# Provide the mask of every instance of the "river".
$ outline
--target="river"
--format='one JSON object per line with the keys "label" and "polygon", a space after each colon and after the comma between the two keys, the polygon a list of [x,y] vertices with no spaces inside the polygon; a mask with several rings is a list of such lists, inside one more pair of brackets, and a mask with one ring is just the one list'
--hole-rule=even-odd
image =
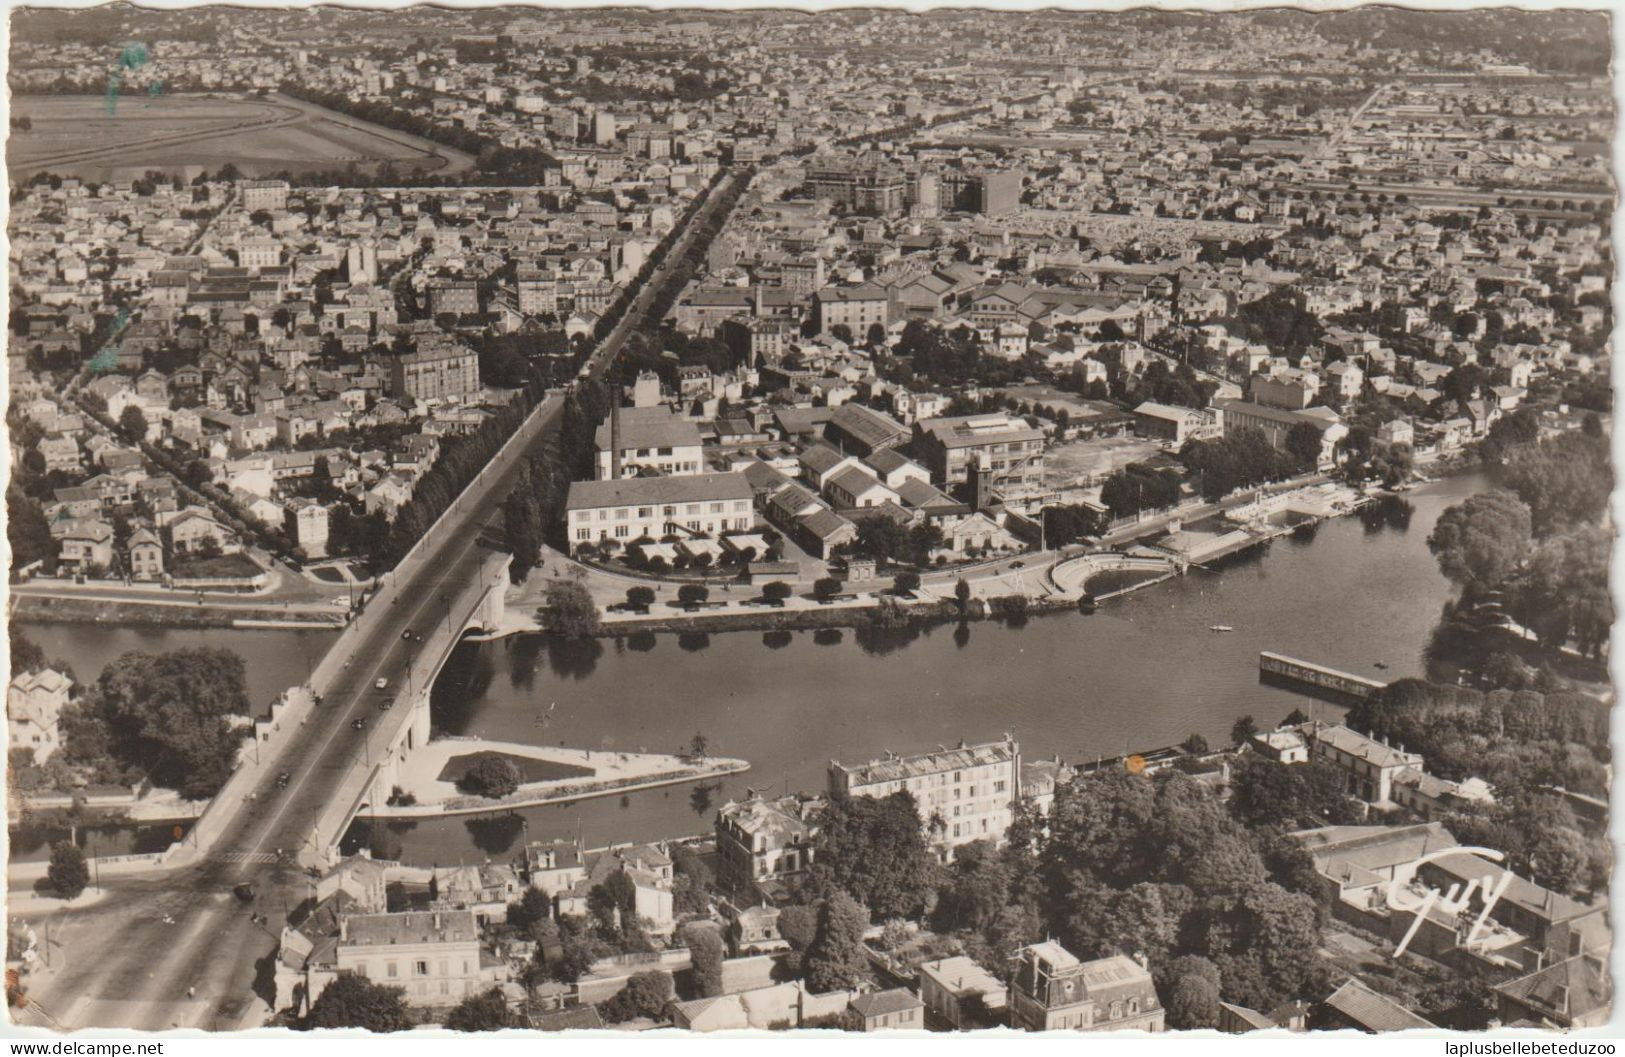
{"label": "river", "polygon": [[[862,762],[890,750],[905,753],[1014,733],[1026,757],[1076,761],[1176,743],[1195,732],[1220,746],[1241,714],[1272,724],[1299,707],[1331,717],[1335,708],[1258,682],[1258,652],[1270,649],[1359,673],[1393,678],[1423,674],[1422,648],[1451,590],[1428,551],[1425,540],[1441,510],[1485,486],[1477,475],[1447,479],[1409,494],[1414,510],[1408,527],[1371,530],[1356,517],[1323,522],[1311,539],[1287,537],[1214,571],[1200,571],[1106,603],[1093,615],[1070,613],[1033,618],[1020,628],[989,622],[904,633],[798,632],[771,646],[759,631],[565,644],[535,635],[461,646],[434,691],[433,720],[440,733],[629,751],[676,751],[701,732],[715,754],[745,758],[753,769],[718,783],[673,787],[479,818],[391,824],[408,861],[448,863],[509,856],[521,841],[579,834],[588,846],[708,832],[717,806],[748,791],[823,790],[828,761]],[[360,819],[350,833],[350,848],[367,840],[372,824]],[[1215,623],[1234,626],[1232,633],[1212,633]]]}
{"label": "river", "polygon": [[[702,732],[714,754],[745,758],[753,769],[716,784],[678,786],[497,815],[390,824],[409,862],[447,864],[510,857],[521,842],[578,834],[590,845],[709,832],[717,806],[748,791],[823,790],[828,761],[862,762],[890,750],[905,753],[1014,733],[1027,759],[1059,756],[1071,762],[1176,743],[1194,732],[1222,745],[1235,718],[1246,713],[1269,725],[1299,707],[1332,717],[1334,707],[1258,682],[1257,653],[1272,650],[1360,673],[1391,678],[1423,674],[1422,648],[1451,589],[1426,548],[1426,538],[1441,510],[1486,486],[1482,475],[1449,478],[1409,493],[1414,512],[1407,527],[1369,528],[1356,517],[1324,522],[1311,538],[1288,537],[1212,571],[1201,571],[1107,602],[1093,615],[1070,613],[1033,618],[1020,628],[988,622],[900,633],[796,632],[769,643],[760,631],[563,643],[532,635],[459,646],[433,691],[433,722],[440,733],[628,751],[674,752]],[[243,652],[256,701],[274,686],[299,681],[312,642],[301,633],[137,631],[31,627],[49,656],[63,656],[85,675],[127,648],[164,649],[207,642]],[[363,818],[351,829],[346,848],[366,842],[373,824]]]}

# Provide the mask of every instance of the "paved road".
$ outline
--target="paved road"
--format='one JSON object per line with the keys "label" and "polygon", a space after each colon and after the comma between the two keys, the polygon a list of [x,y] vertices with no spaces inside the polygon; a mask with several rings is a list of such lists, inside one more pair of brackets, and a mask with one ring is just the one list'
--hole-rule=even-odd
{"label": "paved road", "polygon": [[[279,849],[291,858],[305,842],[334,836],[311,831],[349,772],[370,757],[373,722],[356,731],[352,721],[374,717],[383,695],[372,689],[377,677],[389,678],[392,688],[404,676],[412,646],[401,637],[445,617],[445,593],[472,580],[501,531],[501,502],[513,488],[527,454],[552,444],[564,399],[552,396],[523,428],[530,439],[513,445],[486,479],[469,486],[412,558],[391,574],[356,624],[351,660],[330,685],[290,760],[266,767],[251,802],[226,806],[236,813],[203,861],[164,875],[109,883],[116,893],[100,904],[72,914],[67,926],[66,964],[49,975],[30,980],[30,997],[56,1022],[69,1029],[93,1026],[160,1030],[176,1026],[219,1030],[235,1028],[249,1008],[251,991],[267,992],[277,937],[251,920],[255,908],[277,924],[310,893],[310,880],[290,862],[275,862]],[[713,194],[585,368],[599,378],[721,196]],[[232,896],[234,885],[253,880],[259,902],[254,909]],[[276,788],[276,772],[285,769],[292,775],[287,791]]]}
{"label": "paved road", "polygon": [[[328,687],[291,760],[265,768],[252,800],[235,806],[236,816],[202,861],[159,880],[120,883],[119,895],[78,915],[79,927],[109,940],[98,958],[67,967],[33,992],[40,1004],[64,1025],[161,1029],[173,1026],[222,1027],[256,980],[256,963],[273,952],[276,938],[251,922],[251,909],[231,896],[233,885],[254,880],[260,895],[258,908],[277,922],[307,894],[307,881],[295,866],[264,862],[267,853],[294,853],[307,841],[332,837],[311,830],[350,770],[369,759],[378,704],[390,696],[372,689],[376,678],[389,678],[392,688],[403,678],[412,645],[401,638],[405,629],[428,627],[445,615],[444,594],[473,580],[500,526],[499,502],[512,488],[523,459],[510,455],[484,483],[471,489],[410,567],[399,570],[359,620],[352,659]],[[544,431],[558,419],[563,402],[555,397],[537,414]],[[292,774],[288,790],[279,790],[275,782],[278,766]],[[187,989],[196,987],[199,998],[188,1000]],[[351,725],[356,718],[366,722],[361,731]]]}

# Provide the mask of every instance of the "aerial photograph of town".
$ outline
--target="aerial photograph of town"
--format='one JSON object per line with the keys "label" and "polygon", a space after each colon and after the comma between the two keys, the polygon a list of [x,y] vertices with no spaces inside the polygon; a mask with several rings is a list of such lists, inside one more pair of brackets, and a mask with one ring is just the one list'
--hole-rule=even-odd
{"label": "aerial photograph of town", "polygon": [[6,1037],[244,1032],[321,1045],[322,1030],[490,1032],[546,1045],[544,1031],[999,1033],[1191,1034],[1168,1045],[1334,1031],[1592,1035],[1610,1031],[1612,402],[1613,28],[1607,9],[1078,10],[130,6],[9,11],[7,466]]}

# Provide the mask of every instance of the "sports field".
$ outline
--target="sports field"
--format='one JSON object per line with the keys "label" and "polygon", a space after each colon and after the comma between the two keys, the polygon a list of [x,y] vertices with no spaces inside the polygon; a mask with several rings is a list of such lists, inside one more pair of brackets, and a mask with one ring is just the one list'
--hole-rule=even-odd
{"label": "sports field", "polygon": [[136,177],[152,169],[191,175],[231,163],[246,175],[346,168],[352,164],[370,169],[389,161],[400,173],[458,171],[473,163],[469,156],[411,135],[376,126],[285,97],[137,96],[121,96],[112,107],[103,96],[19,96],[12,98],[12,118],[29,117],[32,127],[25,131],[13,129],[6,150],[12,181],[25,180],[40,170],[97,181]]}

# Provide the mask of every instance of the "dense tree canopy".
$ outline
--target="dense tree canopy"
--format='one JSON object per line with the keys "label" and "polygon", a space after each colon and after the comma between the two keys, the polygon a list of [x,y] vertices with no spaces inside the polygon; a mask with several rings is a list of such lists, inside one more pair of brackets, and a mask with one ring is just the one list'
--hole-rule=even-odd
{"label": "dense tree canopy", "polygon": [[1101,502],[1110,511],[1113,518],[1129,517],[1144,511],[1162,510],[1175,505],[1179,501],[1181,476],[1177,470],[1155,468],[1142,463],[1132,463],[1108,477],[1101,488]]}
{"label": "dense tree canopy", "polygon": [[675,996],[673,980],[668,972],[656,970],[632,974],[622,989],[599,1007],[604,1020],[611,1025],[642,1018],[655,1019],[662,1017],[667,1006]]}
{"label": "dense tree canopy", "polygon": [[1299,466],[1292,456],[1276,450],[1261,431],[1253,429],[1239,429],[1222,437],[1203,440],[1190,440],[1180,449],[1179,458],[1189,469],[1201,475],[1201,491],[1204,498],[1211,500],[1219,499],[1238,489],[1285,479],[1298,472]]}
{"label": "dense tree canopy", "polygon": [[845,892],[836,891],[819,907],[816,932],[803,957],[803,968],[808,989],[817,993],[852,989],[869,979],[868,960],[863,948],[863,935],[869,923],[870,913]]}
{"label": "dense tree canopy", "polygon": [[412,1020],[404,1001],[404,990],[372,982],[365,977],[352,973],[341,973],[323,989],[300,1026],[306,1029],[327,1028],[362,1028],[375,1033],[402,1031],[412,1028]]}
{"label": "dense tree canopy", "polygon": [[447,1014],[444,1025],[447,1030],[466,1032],[493,1031],[522,1026],[518,1018],[511,1013],[500,989],[491,988],[483,992],[465,998]]}
{"label": "dense tree canopy", "polygon": [[1207,958],[1219,970],[1221,995],[1254,1008],[1264,1008],[1315,988],[1320,912],[1312,895],[1284,887],[1313,882],[1298,871],[1272,870],[1272,832],[1244,827],[1203,787],[1177,772],[1154,778],[1108,769],[1059,788],[1036,865],[1042,888],[1040,906],[1046,928],[1079,956],[1142,952],[1155,964],[1189,954]]}
{"label": "dense tree canopy", "polygon": [[104,774],[146,775],[156,784],[194,798],[212,797],[231,772],[243,735],[233,720],[250,712],[242,658],[229,650],[210,648],[189,648],[162,654],[128,653],[104,670],[83,701],[63,712],[65,754],[71,762],[87,764]]}
{"label": "dense tree canopy", "polygon": [[834,799],[824,813],[814,847],[813,864],[807,877],[810,890],[823,897],[835,891],[843,891],[868,907],[877,922],[893,918],[916,919],[926,912],[935,886],[937,864],[925,842],[915,800],[908,792],[899,792],[883,798],[855,797]]}
{"label": "dense tree canopy", "polygon": [[47,879],[53,889],[65,899],[73,899],[82,893],[90,879],[90,872],[83,852],[74,844],[69,841],[60,841],[53,845],[47,872]]}
{"label": "dense tree canopy", "polygon": [[1520,566],[1528,553],[1531,539],[1531,518],[1529,508],[1511,492],[1495,490],[1472,496],[1441,514],[1428,541],[1429,547],[1437,558],[1442,572],[1455,582],[1482,587],[1497,586]]}
{"label": "dense tree canopy", "polygon": [[566,638],[587,638],[596,632],[599,622],[598,609],[591,595],[582,584],[568,580],[555,580],[548,583],[544,605],[538,613],[543,628],[550,633]]}
{"label": "dense tree canopy", "polygon": [[1500,796],[1512,796],[1550,785],[1606,796],[1607,779],[1603,765],[1609,755],[1607,705],[1590,696],[1569,692],[1543,694],[1532,690],[1488,692],[1403,678],[1352,709],[1346,721],[1355,728],[1425,755],[1430,772],[1453,781],[1475,776],[1490,782]]}

